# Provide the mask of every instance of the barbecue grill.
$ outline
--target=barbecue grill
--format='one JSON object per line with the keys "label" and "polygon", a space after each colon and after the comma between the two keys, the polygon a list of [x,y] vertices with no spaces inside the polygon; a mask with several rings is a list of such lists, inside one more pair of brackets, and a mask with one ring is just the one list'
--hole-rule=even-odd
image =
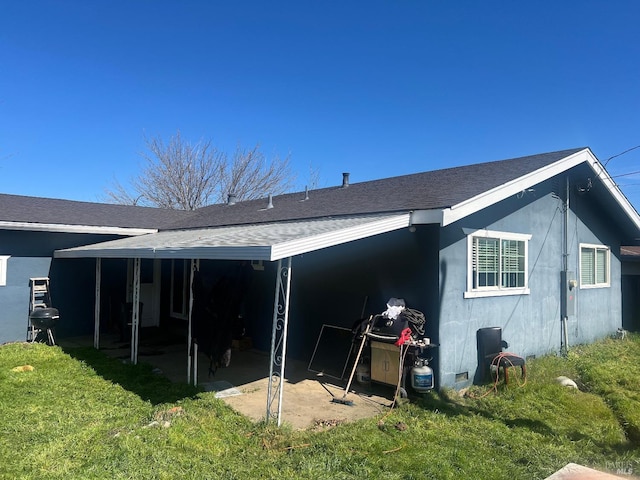
{"label": "barbecue grill", "polygon": [[49,345],[55,345],[53,330],[59,318],[59,311],[55,308],[37,308],[30,313],[29,317],[32,329],[32,341],[36,341],[45,342]]}

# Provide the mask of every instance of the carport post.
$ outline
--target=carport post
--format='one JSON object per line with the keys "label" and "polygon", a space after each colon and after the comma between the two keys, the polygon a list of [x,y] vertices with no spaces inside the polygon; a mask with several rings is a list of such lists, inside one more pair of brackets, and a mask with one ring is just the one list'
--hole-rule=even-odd
{"label": "carport post", "polygon": [[191,266],[189,286],[189,294],[188,327],[188,352],[187,365],[188,369],[187,376],[187,384],[191,384],[192,360],[193,358],[193,367],[194,377],[193,384],[197,386],[197,347],[195,350],[195,357],[194,354],[192,336],[192,322],[193,300],[193,283],[195,270],[199,268],[199,260],[191,259]]}
{"label": "carport post", "polygon": [[101,291],[101,258],[96,258],[95,286],[95,296],[94,331],[94,348],[99,350],[100,323],[100,313]]}
{"label": "carport post", "polygon": [[[285,367],[290,294],[291,272],[291,257],[287,257],[287,266],[282,267],[282,259],[278,260],[278,265],[275,292],[271,346],[271,357],[269,377],[266,419],[267,423],[272,419],[276,418],[278,428],[281,424],[281,417]],[[273,405],[276,400],[278,405]]]}
{"label": "carport post", "polygon": [[140,283],[140,266],[141,262],[140,258],[135,258],[133,262],[134,266],[133,277],[132,321],[131,338],[131,364],[137,364],[138,356],[139,322],[140,324],[139,311]]}

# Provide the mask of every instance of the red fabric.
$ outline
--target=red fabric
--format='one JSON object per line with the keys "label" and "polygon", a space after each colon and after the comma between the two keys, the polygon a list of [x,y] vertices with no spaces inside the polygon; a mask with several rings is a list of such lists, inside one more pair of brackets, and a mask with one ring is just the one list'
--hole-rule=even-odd
{"label": "red fabric", "polygon": [[399,338],[395,343],[396,346],[399,346],[411,340],[411,329],[409,328],[405,328],[401,333]]}

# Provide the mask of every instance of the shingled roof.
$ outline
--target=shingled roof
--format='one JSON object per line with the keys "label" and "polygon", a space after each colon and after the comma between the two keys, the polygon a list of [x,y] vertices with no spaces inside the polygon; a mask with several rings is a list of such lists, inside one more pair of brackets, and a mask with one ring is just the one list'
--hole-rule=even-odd
{"label": "shingled roof", "polygon": [[0,222],[37,224],[44,225],[62,225],[92,227],[108,227],[146,229],[158,229],[184,219],[194,213],[180,211],[146,207],[85,202],[57,199],[1,194],[0,199]]}
{"label": "shingled roof", "polygon": [[267,208],[268,202],[266,198],[257,200],[239,202],[233,205],[217,204],[199,209],[194,216],[185,218],[170,228],[198,228],[219,226],[275,222],[349,215],[373,214],[447,208],[507,183],[585,149],[577,148],[568,150],[426,172],[351,184],[347,187],[338,186],[310,191],[307,200],[303,192],[273,196],[273,208]]}
{"label": "shingled roof", "polygon": [[[500,195],[508,194],[503,186],[516,184],[527,178],[539,181],[540,172],[546,172],[547,177],[586,160],[582,152],[587,152],[587,157],[598,163],[586,147],[425,172],[314,190],[309,191],[274,196],[271,209],[266,198],[229,204],[216,204],[191,212],[154,208],[8,195],[0,195],[0,223],[25,222],[33,224],[108,227],[129,229],[172,230],[283,222],[362,215],[382,215],[407,212],[441,212],[447,209],[455,210],[448,222],[467,214],[460,206],[473,200],[473,208],[480,208],[500,199],[499,195],[487,196],[487,192],[500,191]],[[624,208],[637,216],[630,205]],[[573,155],[576,161],[566,162]]]}
{"label": "shingled roof", "polygon": [[420,224],[438,224],[445,226],[571,170],[576,176],[592,179],[593,195],[630,239],[636,238],[640,231],[640,217],[587,147],[544,154],[402,176],[315,190],[306,193],[293,193],[274,197],[271,208],[266,199],[214,205],[202,208],[157,233],[86,246],[55,251],[55,256],[61,258],[183,258],[277,260]]}

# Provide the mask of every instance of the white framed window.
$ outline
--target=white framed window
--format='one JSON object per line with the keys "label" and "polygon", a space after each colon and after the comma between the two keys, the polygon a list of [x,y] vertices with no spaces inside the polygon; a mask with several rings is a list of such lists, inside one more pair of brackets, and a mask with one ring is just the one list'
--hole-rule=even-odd
{"label": "white framed window", "polygon": [[0,286],[6,286],[7,272],[8,259],[11,257],[7,255],[0,255]]}
{"label": "white framed window", "polygon": [[610,286],[610,248],[602,245],[584,244],[580,244],[580,284],[581,288],[601,288]]}
{"label": "white framed window", "polygon": [[465,229],[467,236],[467,288],[464,294],[464,298],[472,298],[493,296],[529,294],[528,281],[528,243],[531,238],[531,234],[522,234],[485,230],[469,231]]}

